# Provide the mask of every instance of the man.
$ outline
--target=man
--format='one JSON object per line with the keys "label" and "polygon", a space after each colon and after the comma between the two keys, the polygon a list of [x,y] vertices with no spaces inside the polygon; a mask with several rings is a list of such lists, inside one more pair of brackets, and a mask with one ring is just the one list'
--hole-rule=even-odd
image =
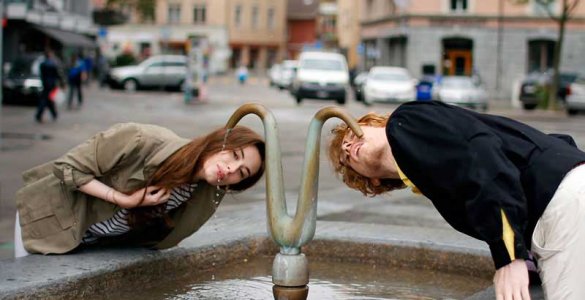
{"label": "man", "polygon": [[71,66],[68,72],[68,80],[69,90],[67,100],[67,107],[70,111],[73,107],[73,97],[76,92],[77,95],[77,108],[80,109],[83,103],[83,98],[82,83],[84,79],[86,70],[83,58],[80,54],[71,58]]}
{"label": "man", "polygon": [[59,117],[54,102],[50,98],[51,91],[59,85],[63,86],[63,82],[59,67],[54,57],[54,53],[48,48],[45,52],[45,60],[40,65],[40,75],[43,88],[41,93],[35,118],[38,123],[43,123],[43,115],[45,108],[48,108],[54,121]]}
{"label": "man", "polygon": [[406,187],[429,198],[446,221],[458,231],[487,242],[497,270],[494,279],[497,299],[530,299],[528,288],[528,274],[525,261],[529,256],[529,250],[533,251],[538,261],[545,294],[548,299],[585,299],[585,287],[580,276],[585,264],[581,256],[585,248],[585,164],[585,153],[577,149],[572,139],[565,135],[547,135],[524,124],[502,117],[478,113],[438,102],[412,102],[402,105],[388,117],[370,113],[358,120],[365,135],[358,139],[345,124],[337,126],[332,132],[334,136],[330,143],[329,156],[336,171],[348,186],[371,196]]}

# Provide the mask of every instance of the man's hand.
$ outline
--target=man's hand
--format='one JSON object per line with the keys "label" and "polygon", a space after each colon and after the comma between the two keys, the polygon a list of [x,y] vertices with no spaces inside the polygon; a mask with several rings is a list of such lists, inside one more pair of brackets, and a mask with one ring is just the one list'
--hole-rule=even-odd
{"label": "man's hand", "polygon": [[497,270],[494,277],[494,282],[496,297],[497,300],[530,300],[529,290],[528,292],[529,279],[528,272],[525,261],[522,259],[516,259],[509,264]]}

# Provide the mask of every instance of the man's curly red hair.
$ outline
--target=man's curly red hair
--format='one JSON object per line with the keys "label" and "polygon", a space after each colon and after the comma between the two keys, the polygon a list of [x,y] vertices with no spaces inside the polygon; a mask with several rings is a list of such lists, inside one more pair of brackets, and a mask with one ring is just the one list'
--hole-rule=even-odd
{"label": "man's curly red hair", "polygon": [[[345,154],[342,148],[343,139],[351,129],[345,123],[341,123],[331,130],[332,136],[329,142],[328,156],[336,174],[340,176],[343,182],[349,187],[360,191],[367,196],[374,196],[397,189],[406,187],[401,179],[382,179],[380,185],[375,185],[370,178],[361,175],[349,167],[343,164],[342,159]],[[358,121],[359,126],[385,127],[390,115],[382,115],[372,112],[361,117]]]}

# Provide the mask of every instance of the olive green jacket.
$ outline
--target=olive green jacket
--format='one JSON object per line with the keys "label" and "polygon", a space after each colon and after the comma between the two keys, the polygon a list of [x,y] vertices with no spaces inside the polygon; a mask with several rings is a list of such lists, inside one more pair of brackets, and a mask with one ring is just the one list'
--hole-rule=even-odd
{"label": "olive green jacket", "polygon": [[[79,187],[95,179],[121,192],[127,193],[146,186],[146,181],[163,161],[180,148],[190,142],[167,129],[158,126],[130,123],[116,125],[107,130],[96,135],[84,143],[74,148],[57,160],[33,168],[23,173],[24,186],[16,193],[16,203],[19,214],[23,240],[25,249],[32,253],[65,253],[77,247],[89,226],[110,218],[121,208],[109,202],[78,191]],[[224,194],[223,191],[216,197],[216,188],[201,181],[189,200],[179,207],[177,212],[171,215],[175,226],[167,236],[156,244],[155,248],[162,249],[173,247],[200,228],[214,213]]]}

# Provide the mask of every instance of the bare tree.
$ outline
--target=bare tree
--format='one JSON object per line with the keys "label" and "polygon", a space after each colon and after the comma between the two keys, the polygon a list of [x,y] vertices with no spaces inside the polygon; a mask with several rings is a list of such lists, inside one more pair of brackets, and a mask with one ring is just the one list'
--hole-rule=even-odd
{"label": "bare tree", "polygon": [[557,0],[533,0],[545,10],[551,19],[557,23],[558,27],[558,39],[555,45],[553,60],[553,77],[548,92],[548,109],[553,110],[555,109],[557,98],[557,93],[559,86],[560,71],[559,69],[561,61],[561,56],[566,24],[572,16],[574,10],[581,0],[561,0],[561,6],[558,14],[555,13],[551,7]]}

